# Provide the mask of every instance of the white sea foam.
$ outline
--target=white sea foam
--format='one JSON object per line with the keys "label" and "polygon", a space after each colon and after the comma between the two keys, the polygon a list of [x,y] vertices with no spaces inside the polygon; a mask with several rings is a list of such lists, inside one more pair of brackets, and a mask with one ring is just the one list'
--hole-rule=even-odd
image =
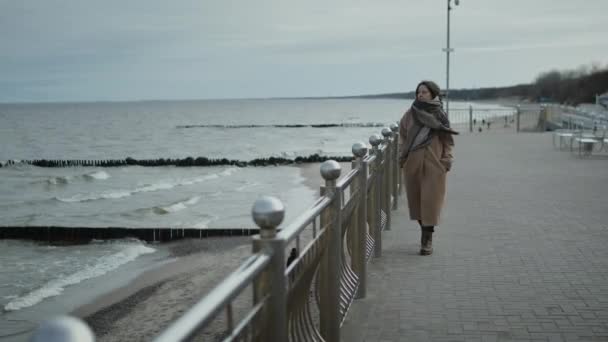
{"label": "white sea foam", "polygon": [[50,185],[64,185],[69,183],[70,179],[72,179],[72,177],[70,176],[59,176],[57,177],[52,177],[46,180],[46,183]]}
{"label": "white sea foam", "polygon": [[161,215],[177,212],[187,208],[183,203],[179,202],[168,206],[162,207],[154,207],[153,210],[154,213]]}
{"label": "white sea foam", "polygon": [[211,174],[184,180],[174,181],[165,181],[153,184],[147,184],[131,190],[122,190],[108,191],[100,193],[84,194],[77,194],[67,198],[61,197],[55,197],[56,200],[67,203],[82,202],[107,199],[116,199],[130,196],[137,193],[146,192],[151,192],[163,190],[168,190],[180,186],[191,185],[211,180],[229,176],[236,172],[239,168],[230,168],[215,174]]}
{"label": "white sea foam", "polygon": [[220,178],[220,174],[209,174],[211,175],[206,175],[204,176],[182,181],[179,185],[190,185],[202,182],[209,180],[212,180]]}
{"label": "white sea foam", "polygon": [[86,280],[101,276],[123,265],[136,259],[138,256],[155,252],[155,249],[146,246],[142,244],[126,244],[121,252],[99,258],[94,265],[88,265],[76,272],[72,274],[51,280],[41,287],[22,296],[16,298],[4,306],[4,311],[14,311],[33,306],[47,298],[60,295],[66,287],[80,283]]}
{"label": "white sea foam", "polygon": [[193,205],[199,202],[201,198],[200,196],[195,196],[191,198],[184,202],[184,204],[189,205]]}
{"label": "white sea foam", "polygon": [[97,200],[104,199],[117,199],[127,197],[133,193],[131,191],[123,190],[118,190],[120,191],[106,192],[95,194],[77,194],[73,196],[67,198],[55,197],[56,200],[67,203],[84,202]]}
{"label": "white sea foam", "polygon": [[233,168],[229,168],[219,173],[221,174],[218,175],[225,176],[229,176],[238,171],[240,169],[236,167],[231,167]]}
{"label": "white sea foam", "polygon": [[218,218],[216,217],[209,217],[206,219],[204,219],[195,223],[190,225],[192,228],[201,229],[205,229],[209,228],[209,223]]}
{"label": "white sea foam", "polygon": [[260,185],[260,183],[258,182],[248,182],[243,185],[235,188],[235,191],[240,192],[241,192],[247,189]]}
{"label": "white sea foam", "polygon": [[[164,206],[157,206],[149,208],[144,208],[138,209],[133,212],[138,213],[144,213],[144,214],[152,212],[159,215],[163,215],[180,211],[186,209],[190,206],[194,205],[200,201],[201,197],[199,196],[195,196],[188,199],[172,203],[168,205]],[[122,214],[129,216],[132,212]]]}
{"label": "white sea foam", "polygon": [[292,151],[281,151],[280,153],[280,157],[287,158],[293,158],[297,156],[296,152]]}
{"label": "white sea foam", "polygon": [[49,185],[65,185],[80,180],[92,181],[101,180],[105,180],[110,178],[110,176],[107,172],[99,170],[94,172],[78,175],[71,175],[51,177],[41,182],[44,182]]}
{"label": "white sea foam", "polygon": [[163,214],[174,213],[185,209],[189,206],[191,206],[195,204],[200,200],[200,196],[196,196],[187,200],[174,203],[167,206],[161,207],[156,207],[154,208],[154,212],[158,214]]}
{"label": "white sea foam", "polygon": [[110,176],[107,172],[103,171],[96,171],[91,173],[89,173],[82,176],[86,179],[95,180],[105,180],[110,178]]}

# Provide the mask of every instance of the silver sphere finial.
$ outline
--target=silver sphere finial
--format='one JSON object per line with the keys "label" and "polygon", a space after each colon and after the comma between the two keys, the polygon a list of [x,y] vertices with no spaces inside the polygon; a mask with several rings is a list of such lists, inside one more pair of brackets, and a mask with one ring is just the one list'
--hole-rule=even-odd
{"label": "silver sphere finial", "polygon": [[369,139],[370,144],[374,147],[375,147],[381,144],[382,140],[381,136],[377,134],[373,134]]}
{"label": "silver sphere finial", "polygon": [[392,132],[397,133],[399,129],[399,126],[398,125],[393,123],[393,124],[390,125],[390,130],[391,128]]}
{"label": "silver sphere finial", "polygon": [[95,336],[89,327],[81,320],[77,318],[68,316],[60,316],[44,322],[34,331],[34,333],[29,341],[32,342],[95,342]]}
{"label": "silver sphere finial", "polygon": [[331,181],[336,179],[339,178],[341,171],[341,167],[339,163],[334,160],[328,160],[324,162],[323,162],[320,167],[320,171],[323,178],[327,181]]}
{"label": "silver sphere finial", "polygon": [[256,200],[252,208],[252,214],[254,222],[262,229],[274,229],[280,225],[284,218],[285,212],[285,208],[282,202],[277,198],[269,196],[265,196]]}
{"label": "silver sphere finial", "polygon": [[387,128],[383,128],[381,132],[384,137],[387,138],[391,137],[392,136],[392,132],[391,129]]}
{"label": "silver sphere finial", "polygon": [[368,149],[366,144],[362,142],[358,142],[352,145],[352,152],[356,157],[360,158],[364,157],[367,153]]}

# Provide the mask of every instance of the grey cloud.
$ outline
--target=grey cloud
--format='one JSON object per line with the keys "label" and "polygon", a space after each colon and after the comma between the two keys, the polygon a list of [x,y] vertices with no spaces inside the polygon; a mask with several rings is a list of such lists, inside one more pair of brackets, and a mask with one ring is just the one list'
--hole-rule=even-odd
{"label": "grey cloud", "polygon": [[[0,74],[4,76],[0,88],[0,101],[75,100],[99,99],[300,96],[359,93],[402,90],[405,84],[414,84],[420,77],[444,80],[445,56],[440,50],[445,46],[445,1],[359,0],[290,2],[275,0],[232,0],[218,1],[184,0],[176,2],[148,0],[90,2],[73,0],[0,0]],[[529,81],[539,72],[552,68],[570,68],[599,59],[605,63],[608,50],[604,17],[608,10],[608,2],[604,0],[588,0],[583,3],[563,0],[462,0],[452,13],[452,43],[456,51],[453,61],[453,86],[498,85]]]}

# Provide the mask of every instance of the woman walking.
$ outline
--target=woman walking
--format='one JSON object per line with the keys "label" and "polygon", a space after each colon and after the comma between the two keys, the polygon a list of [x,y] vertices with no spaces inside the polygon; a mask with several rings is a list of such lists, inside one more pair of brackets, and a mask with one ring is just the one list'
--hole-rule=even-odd
{"label": "woman walking", "polygon": [[417,221],[421,228],[421,255],[432,255],[432,239],[434,228],[438,225],[446,191],[446,174],[451,168],[453,160],[452,151],[454,144],[453,135],[458,133],[450,128],[450,123],[439,98],[440,92],[439,86],[431,81],[421,81],[416,88],[416,98],[411,107],[403,116],[400,122],[400,164],[405,173],[405,182],[410,218]]}

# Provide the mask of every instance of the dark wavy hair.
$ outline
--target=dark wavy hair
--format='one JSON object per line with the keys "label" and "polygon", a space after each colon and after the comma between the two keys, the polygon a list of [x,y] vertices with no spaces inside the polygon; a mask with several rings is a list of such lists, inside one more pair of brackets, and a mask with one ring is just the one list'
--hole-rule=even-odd
{"label": "dark wavy hair", "polygon": [[432,81],[424,80],[419,83],[416,88],[416,97],[417,97],[419,90],[420,86],[425,85],[430,92],[433,98],[440,96],[440,88],[436,83]]}

